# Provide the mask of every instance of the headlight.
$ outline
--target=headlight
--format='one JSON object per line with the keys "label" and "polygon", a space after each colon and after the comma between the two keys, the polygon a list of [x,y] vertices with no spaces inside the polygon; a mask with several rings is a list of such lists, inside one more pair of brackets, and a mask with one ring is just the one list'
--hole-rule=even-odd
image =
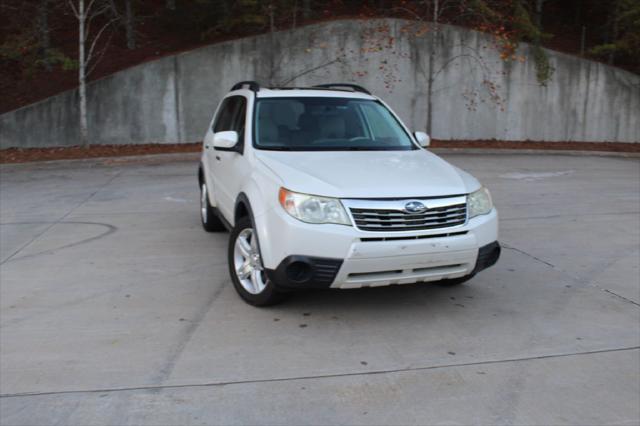
{"label": "headlight", "polygon": [[280,188],[279,195],[279,201],[285,211],[293,217],[304,222],[318,224],[332,223],[336,224],[351,225],[349,218],[344,208],[338,199],[298,193],[292,192],[284,188]]}
{"label": "headlight", "polygon": [[483,187],[478,190],[472,193],[467,196],[467,201],[468,215],[470,219],[476,216],[481,215],[488,214],[492,210],[493,206],[491,196],[489,190]]}

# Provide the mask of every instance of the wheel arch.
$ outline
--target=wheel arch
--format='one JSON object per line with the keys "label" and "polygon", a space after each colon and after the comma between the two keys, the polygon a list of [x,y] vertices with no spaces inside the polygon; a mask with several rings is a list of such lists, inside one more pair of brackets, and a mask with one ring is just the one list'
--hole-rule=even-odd
{"label": "wheel arch", "polygon": [[270,267],[273,262],[273,255],[270,242],[271,234],[266,222],[265,210],[256,210],[256,208],[263,207],[260,203],[264,202],[263,197],[258,193],[253,193],[241,192],[237,198],[234,210],[234,225],[241,217],[248,217],[253,225],[259,245],[260,253],[263,260],[266,266]]}
{"label": "wheel arch", "polygon": [[248,197],[243,191],[238,196],[235,203],[233,221],[234,219],[234,225],[240,218],[247,217],[255,224],[252,207]]}

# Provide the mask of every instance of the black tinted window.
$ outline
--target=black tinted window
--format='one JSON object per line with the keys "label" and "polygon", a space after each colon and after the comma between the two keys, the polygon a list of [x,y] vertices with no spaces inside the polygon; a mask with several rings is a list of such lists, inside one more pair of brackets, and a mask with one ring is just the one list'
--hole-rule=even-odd
{"label": "black tinted window", "polygon": [[228,98],[223,101],[215,121],[213,128],[213,132],[218,132],[228,130],[230,130],[233,111],[233,107],[235,103],[233,98]]}
{"label": "black tinted window", "polygon": [[221,106],[213,128],[214,133],[223,131],[234,130],[241,134],[243,133],[246,110],[246,99],[241,96],[232,96],[224,100]]}
{"label": "black tinted window", "polygon": [[237,131],[239,135],[243,135],[245,123],[246,113],[246,99],[243,97],[237,97],[234,113],[232,121],[232,125],[231,130]]}

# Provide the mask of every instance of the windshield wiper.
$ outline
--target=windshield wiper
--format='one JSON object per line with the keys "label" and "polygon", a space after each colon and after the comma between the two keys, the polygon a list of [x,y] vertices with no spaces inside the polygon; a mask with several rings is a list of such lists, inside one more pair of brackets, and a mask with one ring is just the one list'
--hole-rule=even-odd
{"label": "windshield wiper", "polygon": [[351,151],[361,151],[376,150],[375,148],[363,146],[349,146],[351,147],[347,147],[343,148],[343,149]]}
{"label": "windshield wiper", "polygon": [[269,147],[264,146],[263,147],[259,147],[259,149],[269,150],[284,151],[291,151],[291,147],[287,146],[267,146]]}

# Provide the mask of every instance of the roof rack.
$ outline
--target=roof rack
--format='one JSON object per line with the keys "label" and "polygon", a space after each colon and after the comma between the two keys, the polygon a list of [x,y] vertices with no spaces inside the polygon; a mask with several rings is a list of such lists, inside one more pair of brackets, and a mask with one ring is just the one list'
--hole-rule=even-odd
{"label": "roof rack", "polygon": [[[355,84],[345,83],[332,83],[328,84],[322,84],[309,87],[270,87],[270,89],[281,90],[311,90],[315,89],[320,90],[332,90],[334,89],[339,90],[350,89],[355,92],[359,92],[371,95],[369,91],[361,86]],[[231,91],[247,88],[254,92],[258,92],[261,87],[258,82],[249,80],[250,81],[242,81],[237,83],[232,86]]]}
{"label": "roof rack", "polygon": [[244,86],[248,86],[249,90],[253,91],[254,92],[258,92],[260,89],[260,85],[258,82],[254,81],[241,81],[232,86],[231,91],[238,90],[244,88]]}
{"label": "roof rack", "polygon": [[356,92],[360,92],[371,95],[369,94],[372,94],[366,89],[361,86],[355,84],[345,83],[332,83],[328,84],[324,84],[312,86],[315,88],[339,88],[341,87],[346,88],[350,88],[354,91]]}

